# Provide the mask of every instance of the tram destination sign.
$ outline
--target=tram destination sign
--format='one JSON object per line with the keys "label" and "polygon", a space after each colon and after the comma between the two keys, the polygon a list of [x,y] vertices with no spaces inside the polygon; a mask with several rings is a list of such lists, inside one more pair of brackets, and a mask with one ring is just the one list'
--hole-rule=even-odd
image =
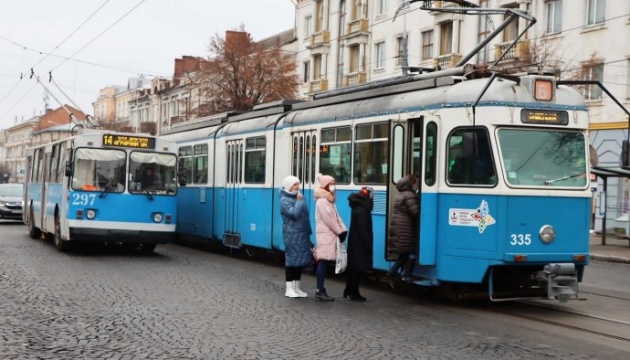
{"label": "tram destination sign", "polygon": [[102,142],[104,146],[147,149],[155,149],[155,138],[150,137],[136,136],[123,135],[109,134],[105,134],[103,137]]}
{"label": "tram destination sign", "polygon": [[565,111],[559,111],[532,109],[523,109],[521,112],[521,120],[523,123],[538,124],[561,125],[567,125],[569,120],[568,117],[568,113]]}

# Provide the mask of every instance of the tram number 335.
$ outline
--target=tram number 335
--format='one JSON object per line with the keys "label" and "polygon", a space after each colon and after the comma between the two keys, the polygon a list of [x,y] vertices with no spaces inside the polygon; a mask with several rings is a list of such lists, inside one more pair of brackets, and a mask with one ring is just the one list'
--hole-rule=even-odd
{"label": "tram number 335", "polygon": [[96,197],[96,194],[79,194],[75,193],[73,194],[72,195],[72,205],[93,205]]}
{"label": "tram number 335", "polygon": [[531,243],[531,234],[511,234],[510,236],[511,238],[510,245],[530,245]]}

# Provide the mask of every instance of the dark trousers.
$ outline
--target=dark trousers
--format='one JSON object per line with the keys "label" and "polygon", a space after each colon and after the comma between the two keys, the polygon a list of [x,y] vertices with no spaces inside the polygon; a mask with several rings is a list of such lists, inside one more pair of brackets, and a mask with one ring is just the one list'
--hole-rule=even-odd
{"label": "dark trousers", "polygon": [[404,276],[410,276],[416,259],[416,254],[407,252],[409,253],[401,253],[393,266],[388,273],[389,277],[394,277],[398,275],[398,273],[401,269],[404,270]]}
{"label": "dark trousers", "polygon": [[286,281],[299,281],[301,278],[302,271],[303,267],[289,267],[287,266],[285,270],[285,275]]}
{"label": "dark trousers", "polygon": [[319,260],[316,272],[316,276],[317,290],[322,291],[326,288],[324,288],[324,283],[328,266],[331,262],[327,260]]}
{"label": "dark trousers", "polygon": [[346,287],[344,293],[350,296],[360,296],[359,289],[360,282],[366,273],[348,270],[346,272]]}

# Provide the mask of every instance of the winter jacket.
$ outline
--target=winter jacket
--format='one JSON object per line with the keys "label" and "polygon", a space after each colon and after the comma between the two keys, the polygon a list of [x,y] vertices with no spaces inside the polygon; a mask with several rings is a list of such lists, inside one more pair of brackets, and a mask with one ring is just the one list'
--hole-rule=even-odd
{"label": "winter jacket", "polygon": [[407,177],[403,177],[396,185],[397,189],[399,193],[394,202],[393,212],[389,226],[389,249],[393,254],[414,253],[417,251],[416,247],[418,240],[418,232],[417,227],[419,208],[418,197],[413,190],[411,183]]}
{"label": "winter jacket", "polygon": [[306,266],[312,262],[312,254],[311,249],[313,246],[310,240],[310,236],[312,233],[310,222],[308,209],[304,200],[297,200],[297,195],[282,189],[280,191],[280,200],[281,214],[283,222],[282,230],[285,247],[285,266],[294,267]]}
{"label": "winter jacket", "polygon": [[316,203],[316,214],[315,212],[316,226],[317,258],[323,260],[336,260],[336,247],[338,235],[347,230],[336,209],[334,195],[330,193],[322,188],[316,188],[314,192]]}
{"label": "winter jacket", "polygon": [[373,248],[373,236],[372,217],[373,199],[366,197],[362,197],[355,193],[348,196],[349,205],[351,209],[351,215],[350,228],[348,237],[347,252],[348,259],[347,270],[354,272],[366,272],[372,270]]}

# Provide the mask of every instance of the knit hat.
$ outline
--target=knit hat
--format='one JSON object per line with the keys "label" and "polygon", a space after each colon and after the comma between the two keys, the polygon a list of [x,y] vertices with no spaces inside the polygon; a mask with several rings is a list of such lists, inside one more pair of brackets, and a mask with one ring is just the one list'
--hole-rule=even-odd
{"label": "knit hat", "polygon": [[317,180],[321,188],[326,188],[330,183],[334,181],[334,179],[332,176],[319,174],[317,176]]}
{"label": "knit hat", "polygon": [[287,191],[289,191],[293,185],[300,182],[299,178],[298,178],[294,176],[288,176],[283,180],[282,185],[283,189]]}

